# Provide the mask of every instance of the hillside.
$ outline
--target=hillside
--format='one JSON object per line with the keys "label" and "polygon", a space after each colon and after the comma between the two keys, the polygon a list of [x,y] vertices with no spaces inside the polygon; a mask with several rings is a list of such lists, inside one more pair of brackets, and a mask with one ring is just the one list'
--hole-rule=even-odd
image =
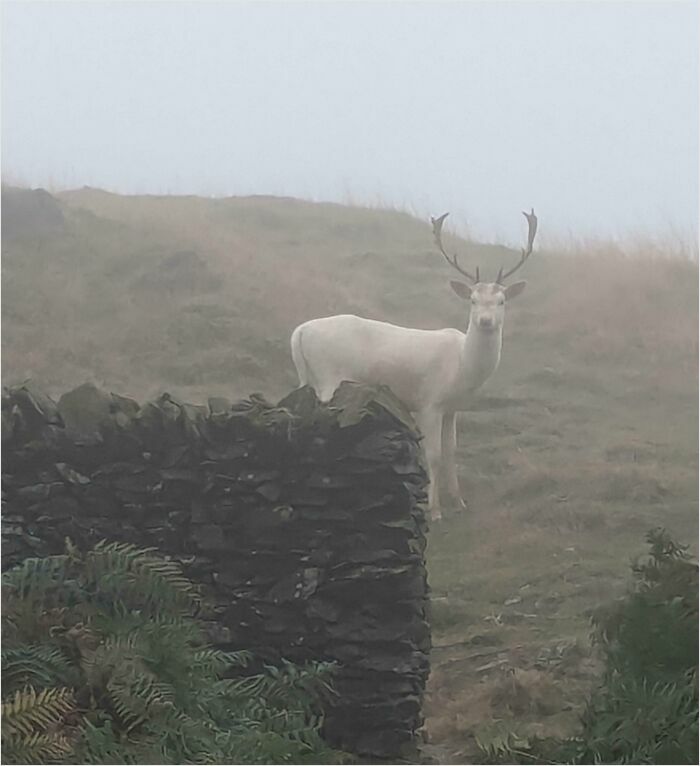
{"label": "hillside", "polygon": [[[697,263],[640,249],[632,258],[610,244],[558,252],[536,251],[521,272],[529,287],[508,309],[502,366],[459,423],[460,479],[471,510],[451,517],[431,531],[429,568],[434,597],[435,645],[427,728],[445,759],[470,757],[471,735],[499,719],[515,721],[523,730],[559,733],[570,727],[597,669],[587,650],[587,611],[625,586],[630,556],[641,552],[646,529],[664,524],[678,540],[697,540]],[[193,402],[211,395],[242,396],[257,390],[274,399],[297,383],[287,344],[295,324],[318,315],[351,312],[415,327],[466,326],[465,308],[446,286],[451,271],[433,247],[429,225],[404,213],[278,198],[124,197],[89,188],[22,203],[19,220],[15,189],[3,188],[3,384],[29,379],[56,395],[85,380],[143,399],[164,390]],[[492,273],[518,255],[504,248],[452,241],[465,262]]]}

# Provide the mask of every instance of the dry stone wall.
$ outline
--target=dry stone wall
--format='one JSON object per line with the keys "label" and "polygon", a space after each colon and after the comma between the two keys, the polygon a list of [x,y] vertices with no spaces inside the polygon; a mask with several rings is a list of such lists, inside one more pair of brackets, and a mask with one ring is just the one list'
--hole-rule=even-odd
{"label": "dry stone wall", "polygon": [[206,407],[182,403],[167,395],[143,405],[87,384],[63,396],[58,404],[30,387],[11,388],[3,395],[3,568],[27,557],[62,552],[66,536],[83,547],[105,538],[153,547],[181,562],[188,577],[201,584],[206,597],[204,611],[213,643],[225,649],[249,648],[265,661],[323,659],[337,662],[337,698],[327,712],[325,733],[330,743],[367,758],[394,760],[410,756],[421,721],[421,702],[429,665],[430,634],[428,621],[423,503],[426,477],[419,463],[419,445],[408,414],[388,390],[344,383],[329,406],[320,404],[310,388],[298,389],[275,406],[256,395],[236,404],[213,398]]}

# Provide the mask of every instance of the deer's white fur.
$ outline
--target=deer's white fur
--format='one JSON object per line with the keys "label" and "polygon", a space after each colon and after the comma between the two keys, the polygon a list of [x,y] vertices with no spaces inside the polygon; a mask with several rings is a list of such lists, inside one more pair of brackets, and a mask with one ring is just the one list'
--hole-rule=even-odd
{"label": "deer's white fur", "polygon": [[526,283],[519,282],[506,287],[496,283],[479,283],[470,287],[460,282],[450,282],[458,296],[471,302],[470,318],[466,334],[456,329],[429,330],[413,329],[351,315],[340,315],[311,320],[297,327],[291,337],[292,356],[302,385],[311,385],[322,401],[328,401],[342,380],[388,385],[415,415],[417,423],[424,437],[424,447],[430,482],[429,504],[433,519],[441,518],[439,478],[443,474],[449,499],[463,508],[464,503],[460,496],[455,464],[456,432],[455,412],[465,408],[469,394],[486,382],[496,369],[500,361],[505,302],[522,291]]}

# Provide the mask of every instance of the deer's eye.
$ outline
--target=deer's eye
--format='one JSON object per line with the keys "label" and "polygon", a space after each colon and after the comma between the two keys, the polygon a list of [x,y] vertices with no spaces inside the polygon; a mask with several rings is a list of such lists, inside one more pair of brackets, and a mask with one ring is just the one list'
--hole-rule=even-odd
{"label": "deer's eye", "polygon": [[500,298],[498,301],[498,305],[504,305],[505,301],[505,299],[504,298]]}

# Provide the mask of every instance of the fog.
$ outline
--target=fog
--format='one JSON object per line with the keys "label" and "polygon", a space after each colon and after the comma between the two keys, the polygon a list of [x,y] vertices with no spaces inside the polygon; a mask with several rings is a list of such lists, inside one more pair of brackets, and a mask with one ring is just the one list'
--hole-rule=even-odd
{"label": "fog", "polygon": [[514,241],[522,236],[520,210],[533,205],[540,216],[543,236],[640,233],[695,232],[698,207],[698,3],[507,2],[125,3],[2,3],[2,176],[11,181],[58,188],[92,185],[119,192],[221,195],[269,194],[407,208],[421,215],[451,210],[456,224],[467,222],[478,235]]}

